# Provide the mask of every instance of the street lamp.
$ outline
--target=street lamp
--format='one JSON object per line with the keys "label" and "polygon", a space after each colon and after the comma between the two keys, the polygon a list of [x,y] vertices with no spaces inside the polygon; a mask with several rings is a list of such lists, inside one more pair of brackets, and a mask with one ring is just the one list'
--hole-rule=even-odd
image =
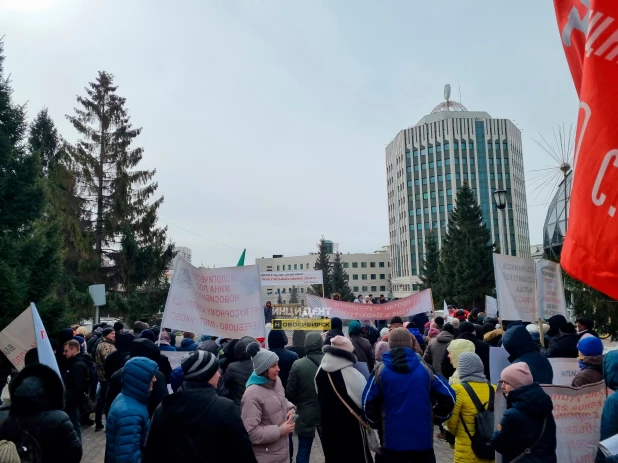
{"label": "street lamp", "polygon": [[[496,204],[497,209],[504,214],[507,206],[507,191],[504,189],[497,189],[493,191],[493,197]],[[502,255],[507,253],[506,244],[506,238],[502,238],[504,233],[500,233],[500,228],[499,226],[500,243],[501,251]],[[499,211],[498,213],[499,217],[501,215]]]}

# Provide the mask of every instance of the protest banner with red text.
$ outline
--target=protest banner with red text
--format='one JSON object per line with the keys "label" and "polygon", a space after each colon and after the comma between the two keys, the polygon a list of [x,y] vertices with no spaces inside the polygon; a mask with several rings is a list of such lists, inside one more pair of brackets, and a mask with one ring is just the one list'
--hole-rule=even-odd
{"label": "protest banner with red text", "polygon": [[346,302],[327,299],[312,295],[306,295],[306,301],[309,307],[319,313],[330,318],[335,317],[348,320],[380,320],[389,319],[395,316],[412,316],[421,313],[429,312],[433,311],[433,303],[431,293],[431,289],[427,289],[410,296],[383,304],[363,304]]}
{"label": "protest banner with red text", "polygon": [[182,258],[177,258],[163,317],[163,327],[235,339],[250,335],[255,338],[264,337],[265,333],[264,315],[262,306],[259,270],[257,266],[249,266],[207,269],[195,267]]}
{"label": "protest banner with red text", "polygon": [[260,273],[261,283],[262,286],[287,286],[300,285],[307,286],[305,285],[323,284],[323,273],[320,269],[319,271],[289,272],[264,272]]}
{"label": "protest banner with red text", "polygon": [[530,322],[536,321],[537,317],[535,290],[536,286],[535,262],[530,259],[514,257],[500,254],[494,254],[494,268],[498,307],[501,319],[506,320],[520,320]]}
{"label": "protest banner with red text", "polygon": [[559,264],[548,260],[541,259],[536,262],[536,275],[538,314],[538,318],[547,319],[555,315],[562,315],[568,318],[565,296],[564,292],[561,268]]}

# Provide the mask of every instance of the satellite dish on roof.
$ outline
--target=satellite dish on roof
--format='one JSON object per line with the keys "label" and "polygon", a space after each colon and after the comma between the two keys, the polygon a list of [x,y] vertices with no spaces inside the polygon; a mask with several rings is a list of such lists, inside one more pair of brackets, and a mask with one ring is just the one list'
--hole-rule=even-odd
{"label": "satellite dish on roof", "polygon": [[449,101],[451,93],[451,88],[450,84],[446,84],[444,88],[444,99]]}

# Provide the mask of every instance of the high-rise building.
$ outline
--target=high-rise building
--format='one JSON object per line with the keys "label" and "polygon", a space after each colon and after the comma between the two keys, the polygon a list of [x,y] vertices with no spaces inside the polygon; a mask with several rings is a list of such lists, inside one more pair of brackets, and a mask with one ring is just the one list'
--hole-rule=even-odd
{"label": "high-rise building", "polygon": [[[394,297],[403,297],[418,290],[419,278],[425,251],[425,236],[432,228],[437,233],[439,246],[445,237],[450,213],[454,209],[457,190],[467,181],[476,195],[481,208],[484,222],[496,243],[501,243],[501,233],[508,254],[530,258],[530,248],[521,135],[520,131],[509,119],[494,119],[487,112],[469,111],[459,103],[449,100],[450,90],[448,85],[445,91],[446,101],[437,106],[414,126],[400,131],[386,148],[386,161],[392,282]],[[491,194],[496,189],[507,189],[508,206],[503,214],[499,214]]]}
{"label": "high-rise building", "polygon": [[187,261],[189,263],[191,263],[192,259],[192,251],[190,248],[183,246],[176,246],[175,249],[177,252],[177,254],[170,264],[170,270],[173,270],[176,258],[181,257]]}

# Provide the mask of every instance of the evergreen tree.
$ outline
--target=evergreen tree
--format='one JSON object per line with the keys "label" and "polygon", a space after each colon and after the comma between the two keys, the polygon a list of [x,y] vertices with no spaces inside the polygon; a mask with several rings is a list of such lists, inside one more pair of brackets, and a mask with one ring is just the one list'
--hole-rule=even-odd
{"label": "evergreen tree", "polygon": [[354,301],[354,296],[348,283],[349,281],[349,277],[343,266],[341,259],[341,253],[336,253],[332,267],[332,279],[333,293],[339,293],[340,297],[340,300],[350,302]]}
{"label": "evergreen tree", "polygon": [[439,279],[438,268],[440,257],[437,241],[437,235],[433,229],[425,236],[425,253],[419,277],[421,281],[419,286],[421,290],[428,289],[432,289],[432,295],[435,303],[440,300],[439,289]]}
{"label": "evergreen tree", "polygon": [[323,236],[317,245],[318,249],[318,255],[314,266],[314,270],[323,271],[323,289],[321,285],[312,285],[310,290],[312,294],[322,296],[323,291],[326,298],[333,292],[332,281],[330,257],[328,253],[326,242]]}
{"label": "evergreen tree", "polygon": [[283,305],[283,302],[280,290],[278,290],[278,295],[277,304],[281,305],[282,303]]}
{"label": "evergreen tree", "polygon": [[438,269],[438,295],[443,299],[455,302],[460,306],[470,308],[484,306],[484,296],[491,293],[495,285],[493,266],[493,246],[489,229],[483,224],[481,209],[477,202],[474,193],[465,181],[457,194],[455,208],[451,214],[445,239],[442,244]]}
{"label": "evergreen tree", "polygon": [[299,302],[298,295],[298,291],[296,287],[294,285],[290,294],[289,304],[290,303],[296,304]]}
{"label": "evergreen tree", "polygon": [[37,153],[40,159],[43,175],[47,176],[49,171],[58,163],[62,154],[60,148],[61,140],[57,130],[46,108],[40,111],[30,127],[30,133],[28,141],[28,145],[30,153]]}

